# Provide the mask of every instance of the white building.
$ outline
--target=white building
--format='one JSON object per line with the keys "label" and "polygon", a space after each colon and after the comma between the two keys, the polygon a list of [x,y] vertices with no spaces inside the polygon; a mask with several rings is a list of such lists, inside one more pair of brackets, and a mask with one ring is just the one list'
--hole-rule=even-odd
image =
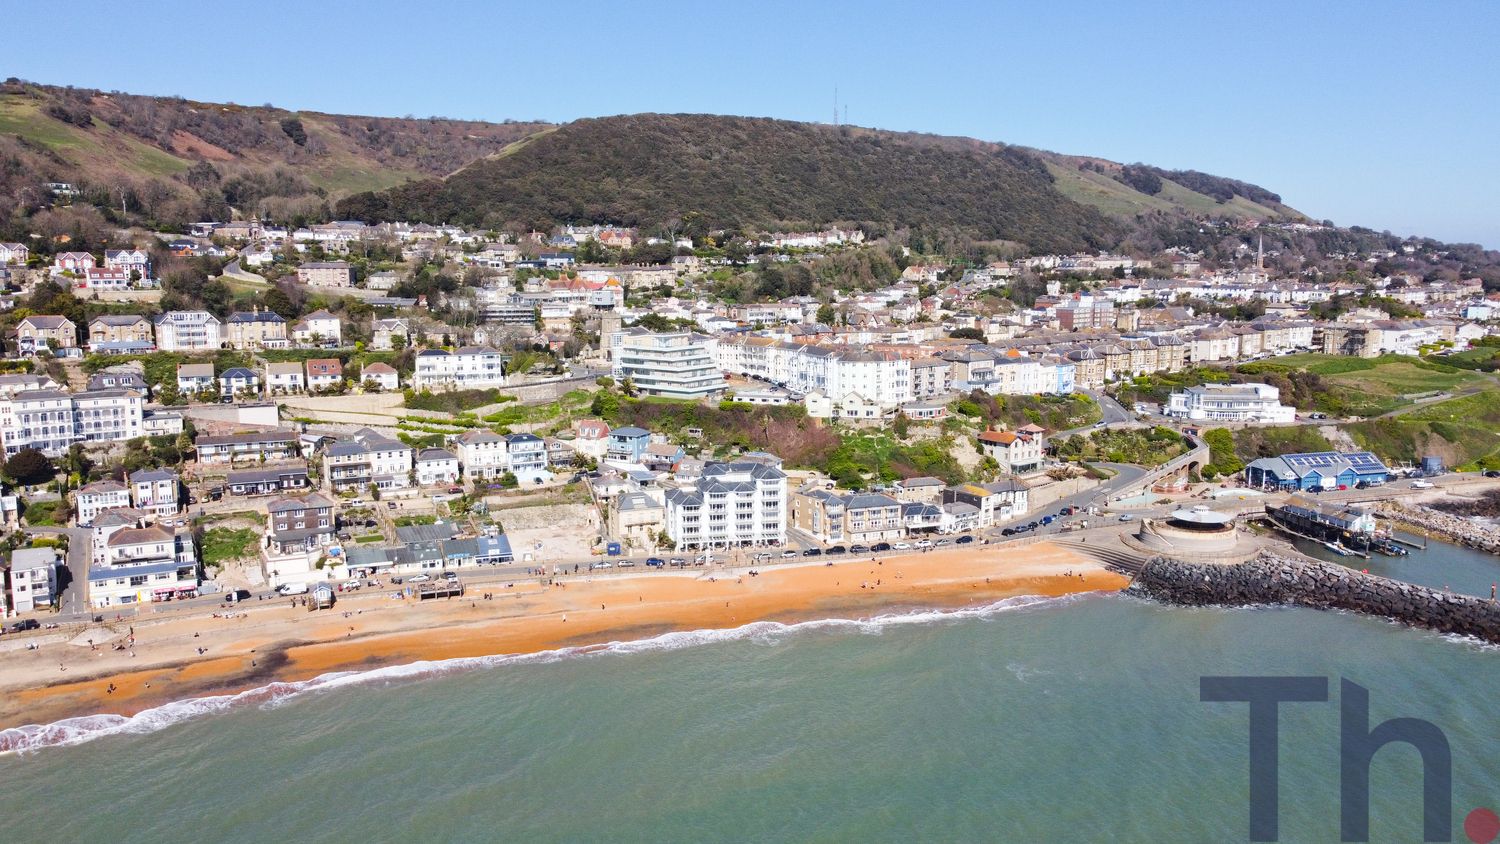
{"label": "white building", "polygon": [[176,532],[157,524],[140,528],[127,528],[114,531],[104,540],[103,562],[92,565],[89,570],[89,602],[95,609],[195,595],[199,584],[199,570],[196,552],[191,533],[187,531]]}
{"label": "white building", "polygon": [[714,348],[716,341],[711,338],[686,332],[658,334],[642,330],[632,329],[611,336],[614,377],[619,380],[630,378],[642,395],[682,399],[698,399],[716,395],[725,391],[724,374],[716,359]]}
{"label": "white building", "polygon": [[128,477],[131,500],[131,506],[158,519],[164,519],[176,515],[179,510],[179,482],[175,473],[165,469],[151,469],[139,470]]}
{"label": "white building", "polygon": [[11,609],[16,612],[28,612],[50,606],[55,599],[57,582],[58,554],[54,547],[19,548],[12,552],[10,574]]}
{"label": "white building", "polygon": [[434,349],[421,351],[416,357],[413,385],[416,389],[444,388],[461,390],[499,387],[505,385],[505,356],[490,347],[463,347],[453,352]]}
{"label": "white building", "polygon": [[87,485],[75,492],[76,524],[81,527],[91,526],[97,516],[105,510],[130,507],[130,491],[124,484],[107,478]]}
{"label": "white building", "polygon": [[418,486],[433,486],[453,484],[459,480],[460,468],[457,456],[447,449],[439,448],[426,448],[418,452],[415,463]]}
{"label": "white building", "polygon": [[724,371],[764,381],[784,388],[799,397],[815,393],[838,400],[853,394],[885,412],[914,400],[911,361],[898,356],[860,350],[779,342],[762,337],[744,337],[716,343],[716,360]]}
{"label": "white building", "polygon": [[158,315],[154,321],[157,348],[162,351],[218,350],[222,342],[222,324],[218,318],[206,311],[172,311]]}
{"label": "white building", "polygon": [[131,390],[113,389],[70,394],[53,391],[31,391],[18,393],[8,399],[0,400],[0,441],[7,457],[26,447],[35,448],[50,457],[60,457],[73,443],[128,440],[143,435],[144,402],[141,393]]}
{"label": "white building", "polygon": [[708,463],[697,480],[665,491],[666,530],[677,548],[724,548],[748,545],[779,545],[785,543],[787,519],[787,481],[785,473],[774,466],[759,462]]}
{"label": "white building", "polygon": [[1187,388],[1183,391],[1171,393],[1165,412],[1168,416],[1200,421],[1279,423],[1288,423],[1295,420],[1295,408],[1280,404],[1278,388],[1264,384],[1207,384]]}
{"label": "white building", "polygon": [[404,443],[383,436],[366,427],[349,437],[330,444],[324,451],[324,465],[330,483],[335,493],[347,490],[362,492],[372,485],[383,491],[405,489],[411,486],[414,450]]}
{"label": "white building", "polygon": [[361,382],[367,386],[372,385],[388,391],[400,389],[399,374],[396,369],[387,364],[378,361],[364,366],[360,373]]}
{"label": "white building", "polygon": [[471,431],[457,437],[458,456],[465,476],[471,479],[488,479],[497,477],[510,469],[509,458],[505,438],[488,430]]}
{"label": "white building", "polygon": [[271,395],[297,393],[304,392],[306,388],[306,381],[303,364],[295,361],[287,362],[271,362],[267,364],[266,373],[267,384]]}
{"label": "white building", "polygon": [[326,310],[321,309],[303,317],[292,327],[292,339],[297,345],[316,346],[342,346],[342,323],[339,318]]}

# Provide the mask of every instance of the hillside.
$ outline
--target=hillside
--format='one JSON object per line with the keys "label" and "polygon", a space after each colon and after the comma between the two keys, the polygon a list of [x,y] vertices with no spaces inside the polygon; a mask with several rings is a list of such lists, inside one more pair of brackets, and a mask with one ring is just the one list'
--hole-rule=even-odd
{"label": "hillside", "polygon": [[1262,220],[1281,219],[1300,220],[1304,215],[1282,203],[1278,195],[1257,186],[1234,180],[1191,171],[1168,171],[1143,165],[1124,165],[1104,159],[1037,152],[1045,160],[1059,191],[1074,201],[1093,206],[1107,214],[1123,217],[1152,212],[1180,212],[1193,215]]}
{"label": "hillside", "polygon": [[384,193],[357,195],[339,204],[339,214],[356,218],[508,223],[540,228],[567,221],[615,222],[649,227],[697,213],[708,228],[816,226],[843,220],[893,227],[935,227],[961,231],[976,238],[1014,240],[1042,249],[1104,248],[1118,237],[1113,220],[1058,193],[1041,159],[1023,150],[994,144],[960,148],[899,134],[759,118],[646,114],[575,121],[459,171],[445,180],[409,184]]}
{"label": "hillside", "polygon": [[446,175],[542,128],[545,124],[347,116],[133,95],[39,85],[10,80],[0,85],[0,200],[11,199],[19,207],[33,207],[49,198],[40,186],[47,181],[71,182],[83,189],[86,199],[119,208],[123,191],[127,208],[161,222],[178,223],[207,218],[227,218],[230,206],[247,213],[326,216],[331,202],[351,193],[388,188],[410,180]]}

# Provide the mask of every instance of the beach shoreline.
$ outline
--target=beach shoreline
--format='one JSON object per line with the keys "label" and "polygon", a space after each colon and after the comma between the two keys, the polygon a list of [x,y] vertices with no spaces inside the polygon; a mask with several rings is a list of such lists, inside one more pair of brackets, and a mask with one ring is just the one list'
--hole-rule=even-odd
{"label": "beach shoreline", "polygon": [[[962,609],[1020,596],[1051,597],[1124,588],[1128,579],[1069,549],[1045,542],[1024,546],[949,549],[868,560],[768,568],[757,576],[744,571],[571,578],[549,587],[532,582],[509,588],[474,587],[462,598],[421,603],[392,599],[387,590],[341,595],[335,609],[309,612],[282,601],[252,603],[228,613],[133,622],[134,646],[117,651],[111,643],[54,644],[37,651],[14,651],[0,664],[0,730],[95,715],[130,716],[171,702],[238,693],[277,683],[299,683],[336,672],[363,672],[393,666],[467,658],[530,654],[645,639],[671,632],[729,630],[764,621],[792,624],[823,619],[860,619],[909,611]],[[106,624],[122,644],[129,633]]]}

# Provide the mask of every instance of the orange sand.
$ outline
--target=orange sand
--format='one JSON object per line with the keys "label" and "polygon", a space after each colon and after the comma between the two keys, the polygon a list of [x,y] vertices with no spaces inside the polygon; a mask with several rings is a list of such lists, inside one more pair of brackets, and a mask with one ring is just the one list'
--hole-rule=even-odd
{"label": "orange sand", "polygon": [[310,613],[281,601],[248,604],[231,618],[183,617],[160,622],[136,621],[134,653],[61,644],[8,654],[0,667],[0,728],[102,712],[129,714],[172,700],[240,691],[278,680],[296,681],[339,670],[358,670],[419,661],[535,651],[647,637],[672,630],[730,628],[761,620],[793,621],[833,617],[863,617],[905,608],[953,608],[1022,594],[1051,596],[1124,587],[1126,579],[1065,548],[1044,544],[954,549],[867,561],[776,567],[753,578],[743,571],[665,573],[573,579],[551,587],[518,582],[513,588],[474,586],[464,598],[423,603],[392,600],[386,591],[341,596],[336,609]]}

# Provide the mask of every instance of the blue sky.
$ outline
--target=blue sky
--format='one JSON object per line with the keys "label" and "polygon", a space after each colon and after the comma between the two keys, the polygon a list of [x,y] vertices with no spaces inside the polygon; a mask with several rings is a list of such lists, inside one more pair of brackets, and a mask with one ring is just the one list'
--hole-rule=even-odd
{"label": "blue sky", "polygon": [[[726,113],[829,122],[836,85],[852,124],[961,135],[1173,168],[1195,169],[1261,184],[1313,217],[1500,248],[1500,6],[1491,2],[1195,2],[862,2],[650,3],[364,2],[220,4],[69,3],[64,16],[51,4],[6,0],[9,27],[0,72],[40,82],[343,113],[553,120],[645,111]],[[45,33],[66,29],[70,50]]]}

